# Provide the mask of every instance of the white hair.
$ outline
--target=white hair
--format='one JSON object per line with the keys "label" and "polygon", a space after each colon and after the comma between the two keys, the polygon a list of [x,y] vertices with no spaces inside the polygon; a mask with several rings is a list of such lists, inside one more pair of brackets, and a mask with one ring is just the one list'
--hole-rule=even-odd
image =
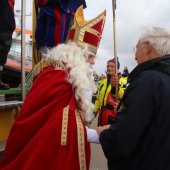
{"label": "white hair", "polygon": [[165,28],[157,27],[144,27],[144,31],[139,40],[142,43],[146,42],[150,42],[150,43],[155,50],[159,53],[164,55],[169,54],[170,54],[170,33],[169,31],[164,29]]}
{"label": "white hair", "polygon": [[78,106],[79,107],[84,111],[83,116],[86,122],[87,122],[91,121],[93,113],[93,105],[91,101],[92,94],[90,98],[87,94],[88,90],[91,94],[95,92],[96,92],[96,87],[94,82],[93,71],[90,67],[90,64],[86,62],[87,58],[88,58],[89,52],[87,49],[83,49],[77,46],[75,43],[71,42],[72,43],[65,44],[61,44],[51,50],[48,55],[48,60],[50,60],[57,61],[57,60],[61,61],[66,64],[66,70],[69,70],[67,78],[68,82],[72,84],[73,91],[75,92],[75,96]]}

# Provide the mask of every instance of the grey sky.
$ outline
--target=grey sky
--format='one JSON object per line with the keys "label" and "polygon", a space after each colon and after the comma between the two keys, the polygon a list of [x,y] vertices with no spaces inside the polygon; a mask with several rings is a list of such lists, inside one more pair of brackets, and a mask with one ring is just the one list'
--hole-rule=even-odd
{"label": "grey sky", "polygon": [[[169,0],[125,0],[127,1],[121,0],[117,0],[116,18],[117,38],[117,53],[121,66],[120,70],[122,70],[126,65],[130,71],[136,66],[136,62],[134,58],[134,54],[132,49],[135,45],[141,32],[141,27],[148,26],[159,26],[167,28],[170,28],[169,15],[170,7]],[[97,56],[98,56],[94,68],[98,74],[104,73],[107,60],[113,57],[114,52],[113,51],[113,27],[112,4],[112,0],[86,0],[87,7],[84,11],[85,19],[91,19],[95,17],[104,10],[107,10],[106,22],[104,30],[103,35],[99,48]],[[27,3],[27,14],[30,13],[32,5],[30,0]],[[31,28],[31,17],[27,17],[27,28]],[[19,8],[21,0],[16,0],[16,4],[15,8]]]}

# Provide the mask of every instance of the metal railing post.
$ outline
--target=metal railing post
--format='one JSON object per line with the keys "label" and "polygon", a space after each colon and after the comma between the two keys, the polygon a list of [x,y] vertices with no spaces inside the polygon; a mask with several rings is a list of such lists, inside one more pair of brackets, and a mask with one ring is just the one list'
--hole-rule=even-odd
{"label": "metal railing post", "polygon": [[26,95],[25,82],[25,23],[26,7],[26,0],[21,0],[21,60],[22,66],[21,64],[22,74],[22,101],[24,101]]}

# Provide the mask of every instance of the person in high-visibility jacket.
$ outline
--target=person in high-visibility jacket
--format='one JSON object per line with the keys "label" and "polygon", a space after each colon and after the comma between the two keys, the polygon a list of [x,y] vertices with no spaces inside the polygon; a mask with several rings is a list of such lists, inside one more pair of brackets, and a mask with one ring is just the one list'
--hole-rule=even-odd
{"label": "person in high-visibility jacket", "polygon": [[124,67],[123,73],[122,74],[119,80],[119,95],[120,93],[119,98],[122,98],[125,90],[127,88],[128,84],[127,83],[129,72],[127,67]]}
{"label": "person in high-visibility jacket", "polygon": [[[116,101],[116,90],[115,86],[118,81],[118,78],[116,74],[115,76],[115,59],[112,59],[107,62],[107,78],[104,79],[100,81],[100,83],[98,87],[98,91],[94,107],[94,113],[95,115],[99,114],[98,117],[98,126],[100,126],[112,123],[116,115],[115,106],[116,105],[118,101]],[[118,92],[118,98],[123,96],[123,92]],[[118,61],[118,69],[120,65]],[[117,81],[114,83],[112,83],[112,81]],[[110,86],[112,85],[110,84],[116,84],[114,85]]]}

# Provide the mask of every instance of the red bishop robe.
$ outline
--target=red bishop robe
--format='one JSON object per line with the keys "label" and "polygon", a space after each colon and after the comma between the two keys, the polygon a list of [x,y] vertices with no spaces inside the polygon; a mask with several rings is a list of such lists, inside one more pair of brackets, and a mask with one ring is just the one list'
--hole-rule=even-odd
{"label": "red bishop robe", "polygon": [[41,72],[35,80],[31,89],[27,96],[20,112],[11,130],[3,157],[0,163],[0,170],[89,170],[90,154],[90,146],[88,142],[87,143],[86,129],[83,123],[79,112],[77,111],[76,106],[75,95],[72,89],[72,85],[66,80],[67,74],[64,70],[51,67],[47,67]]}

